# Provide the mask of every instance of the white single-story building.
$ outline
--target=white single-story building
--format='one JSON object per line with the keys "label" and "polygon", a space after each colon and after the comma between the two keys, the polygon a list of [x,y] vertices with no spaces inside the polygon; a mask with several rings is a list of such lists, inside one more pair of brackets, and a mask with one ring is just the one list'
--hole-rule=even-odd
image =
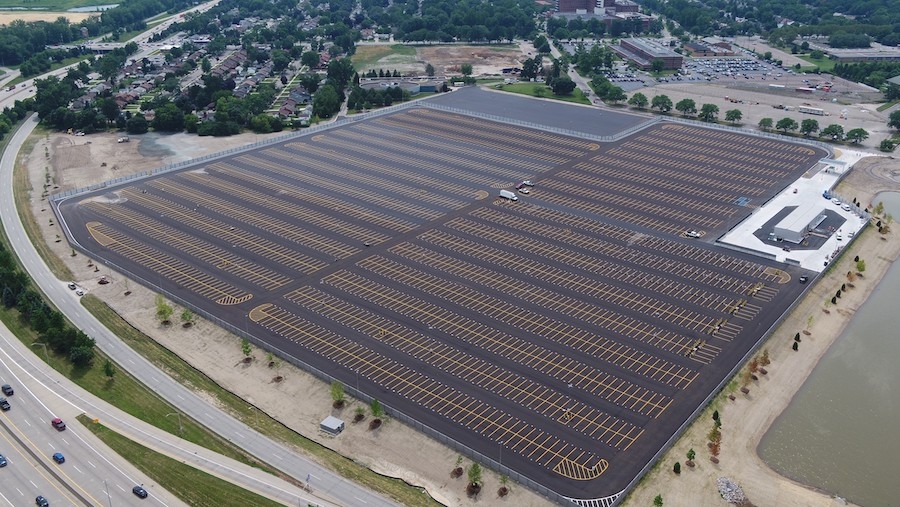
{"label": "white single-story building", "polygon": [[341,420],[333,416],[327,416],[320,424],[320,429],[332,435],[337,435],[342,432],[346,424]]}
{"label": "white single-story building", "polygon": [[782,240],[796,244],[800,244],[804,239],[809,231],[815,228],[827,218],[822,207],[799,207],[782,219],[773,229],[774,236]]}

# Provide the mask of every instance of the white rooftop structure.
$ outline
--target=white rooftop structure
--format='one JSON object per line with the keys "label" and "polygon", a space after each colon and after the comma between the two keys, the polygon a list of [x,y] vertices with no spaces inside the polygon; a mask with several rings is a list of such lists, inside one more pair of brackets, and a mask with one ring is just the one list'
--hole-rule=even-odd
{"label": "white rooftop structure", "polygon": [[[868,220],[855,205],[848,211],[824,198],[823,192],[834,188],[843,173],[849,170],[861,158],[874,155],[867,153],[841,149],[837,160],[823,159],[824,168],[817,171],[810,171],[764,205],[718,240],[719,244],[730,245],[744,251],[752,251],[777,261],[794,264],[809,270],[819,272],[823,271],[831,260],[847,243],[850,238],[868,224]],[[838,234],[831,235],[819,249],[787,249],[782,246],[770,244],[759,239],[756,233],[785,208],[791,206],[797,206],[802,209],[828,210],[844,217],[846,221]]]}

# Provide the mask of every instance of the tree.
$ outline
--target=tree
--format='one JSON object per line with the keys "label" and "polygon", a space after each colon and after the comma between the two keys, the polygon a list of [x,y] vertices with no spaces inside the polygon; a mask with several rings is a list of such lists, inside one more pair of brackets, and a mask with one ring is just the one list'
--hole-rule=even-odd
{"label": "tree", "polygon": [[838,124],[831,124],[826,127],[820,131],[820,136],[826,136],[839,141],[844,139],[844,130],[842,126]]}
{"label": "tree", "polygon": [[104,374],[108,379],[112,380],[116,373],[116,368],[113,362],[108,358],[104,361],[103,368]]}
{"label": "tree", "polygon": [[345,397],[344,388],[343,384],[339,381],[336,380],[331,383],[330,389],[334,407],[339,408],[343,406],[345,402]]}
{"label": "tree", "polygon": [[813,119],[805,119],[801,121],[800,127],[800,131],[803,135],[808,136],[814,133],[819,131],[819,125],[817,120]]}
{"label": "tree", "polygon": [[785,117],[778,121],[775,126],[777,130],[781,130],[784,132],[797,130],[799,126],[796,121],[789,117]]}
{"label": "tree", "polygon": [[182,312],[180,316],[181,319],[183,323],[188,324],[192,323],[194,315],[190,309],[185,308]]}
{"label": "tree", "polygon": [[792,350],[797,351],[798,351],[799,346],[798,342],[793,342],[792,349]]}
{"label": "tree", "polygon": [[654,507],[663,507],[663,499],[662,495],[658,495],[654,498],[653,503]]}
{"label": "tree", "polygon": [[425,71],[427,76],[432,77],[435,75],[435,69],[432,64],[428,63],[427,65],[426,63]]}
{"label": "tree", "polygon": [[480,466],[477,462],[473,462],[473,464],[468,468],[467,472],[467,476],[469,480],[469,484],[476,487],[480,487],[482,480],[482,470]]}
{"label": "tree", "polygon": [[168,322],[174,310],[171,305],[169,305],[161,294],[157,294],[155,298],[156,314],[160,321],[164,323]]}
{"label": "tree", "polygon": [[241,350],[245,357],[245,360],[251,358],[252,351],[252,347],[249,341],[245,338],[241,340]]}
{"label": "tree", "polygon": [[742,118],[742,112],[737,109],[732,109],[725,112],[725,120],[733,124],[740,122]]}
{"label": "tree", "polygon": [[759,121],[758,126],[761,130],[766,131],[770,130],[773,126],[775,121],[771,118],[766,117],[764,118],[763,118]]}
{"label": "tree", "polygon": [[900,109],[899,109],[892,112],[889,117],[888,126],[896,129],[900,129]]}
{"label": "tree", "polygon": [[651,104],[651,109],[658,109],[660,112],[665,113],[669,112],[673,108],[673,104],[671,100],[668,96],[664,95],[657,95],[652,99]]}
{"label": "tree", "polygon": [[856,269],[859,274],[864,273],[866,269],[866,265],[865,260],[860,259],[856,264]]}
{"label": "tree", "polygon": [[707,103],[702,105],[699,115],[700,119],[707,122],[711,122],[715,121],[719,111],[719,109],[717,105]]}
{"label": "tree", "polygon": [[567,76],[562,76],[557,78],[552,81],[551,88],[554,94],[559,96],[571,94],[576,87],[576,83]]}
{"label": "tree", "polygon": [[130,134],[143,134],[148,132],[149,128],[149,124],[145,117],[142,113],[138,113],[127,120],[126,125],[126,131]]}
{"label": "tree", "polygon": [[313,51],[305,51],[301,56],[301,64],[309,69],[313,69],[319,66],[320,60],[320,53]]}
{"label": "tree", "polygon": [[628,99],[628,104],[638,109],[644,109],[648,105],[649,101],[647,97],[642,92],[637,92]]}
{"label": "tree", "polygon": [[869,137],[869,133],[865,130],[861,128],[856,128],[847,132],[846,139],[850,141],[855,144],[857,144],[863,141]]}
{"label": "tree", "polygon": [[696,111],[696,104],[693,99],[685,98],[675,104],[675,109],[680,112],[685,116],[693,115]]}
{"label": "tree", "polygon": [[663,61],[661,59],[657,58],[651,62],[651,72],[658,75],[659,73],[663,71],[665,65]]}
{"label": "tree", "polygon": [[168,132],[180,132],[184,130],[184,112],[171,102],[167,103],[155,109],[155,116],[151,123],[154,130]]}
{"label": "tree", "polygon": [[340,111],[341,103],[339,96],[334,87],[330,84],[326,84],[317,90],[313,98],[313,114],[321,118],[328,118]]}
{"label": "tree", "polygon": [[465,63],[460,66],[460,72],[462,75],[467,77],[472,75],[473,70],[473,66],[469,63]]}
{"label": "tree", "polygon": [[370,403],[370,411],[373,417],[380,422],[380,418],[384,415],[384,409],[380,403],[377,399],[373,399]]}
{"label": "tree", "polygon": [[617,86],[611,86],[608,90],[604,100],[614,103],[625,100],[627,97],[624,91],[621,87]]}
{"label": "tree", "polygon": [[681,471],[681,466],[680,462],[676,462],[673,467],[673,471],[676,475],[680,475]]}
{"label": "tree", "polygon": [[692,463],[696,456],[696,454],[693,448],[690,448],[686,455],[689,465],[687,466],[691,466],[690,464]]}

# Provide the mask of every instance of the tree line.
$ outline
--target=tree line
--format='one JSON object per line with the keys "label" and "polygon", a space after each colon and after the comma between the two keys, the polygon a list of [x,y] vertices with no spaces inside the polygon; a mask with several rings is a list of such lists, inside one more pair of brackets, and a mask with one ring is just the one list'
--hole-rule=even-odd
{"label": "tree line", "polygon": [[80,330],[69,325],[62,313],[48,305],[39,292],[32,288],[30,279],[27,274],[19,270],[12,254],[4,245],[0,244],[0,287],[2,287],[2,301],[5,308],[17,310],[21,321],[39,335],[41,342],[49,346],[56,352],[67,357],[76,367],[83,368],[90,367],[95,355],[94,346],[96,341]]}

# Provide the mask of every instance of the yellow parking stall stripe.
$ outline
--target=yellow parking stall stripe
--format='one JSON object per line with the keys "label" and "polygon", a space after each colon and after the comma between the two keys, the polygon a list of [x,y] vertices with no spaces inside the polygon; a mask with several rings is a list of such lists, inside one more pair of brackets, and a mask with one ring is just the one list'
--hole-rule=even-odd
{"label": "yellow parking stall stripe", "polygon": [[[433,364],[432,358],[445,360],[445,371],[465,381],[494,393],[550,418],[554,418],[553,414],[563,409],[566,398],[561,394],[533,381],[523,381],[519,376],[471,356],[461,354],[447,344],[427,339],[420,334],[396,325],[391,326],[391,331],[383,335],[371,332],[379,328],[380,320],[374,314],[367,320],[362,321],[352,318],[346,308],[349,304],[304,287],[285,296],[288,300],[361,332],[417,359]],[[345,289],[352,294],[371,300],[391,301],[404,305],[408,304],[401,294],[392,292],[371,282],[354,276],[342,276],[339,272],[325,278],[326,284]],[[444,328],[445,315],[433,315],[432,325],[438,328]],[[577,403],[578,408],[589,414],[591,419],[600,411]],[[572,424],[590,424],[586,418],[579,417]],[[548,409],[542,413],[538,408],[544,403]],[[489,389],[490,382],[495,382],[497,388]],[[402,306],[397,312],[403,313]],[[452,356],[459,353],[457,359]]]}
{"label": "yellow parking stall stripe", "polygon": [[127,189],[122,192],[131,201],[146,208],[168,216],[187,226],[213,234],[232,245],[236,245],[305,274],[311,273],[327,265],[327,263],[302,254],[278,244],[240,230],[236,230],[231,226],[209,216],[201,215],[194,211],[160,197],[137,192],[136,189]]}
{"label": "yellow parking stall stripe", "polygon": [[[507,421],[499,441],[507,442],[511,449],[519,453],[531,447],[545,455],[545,459],[536,464],[550,468],[572,455],[584,451],[549,434],[480,401],[456,391],[447,392],[446,387],[421,373],[390,360],[363,346],[352,342],[324,328],[315,325],[275,305],[266,303],[251,310],[249,317],[253,322],[293,341],[328,359],[332,359],[337,351],[352,351],[351,359],[343,365],[355,369],[368,378],[398,378],[417,387],[407,399],[457,423],[465,419],[471,424],[487,421],[492,430],[497,426],[499,420]],[[599,476],[607,469],[609,463],[588,452],[579,465]],[[515,435],[522,435],[526,428],[529,436],[514,440]],[[490,433],[485,429],[480,434],[485,435]]]}
{"label": "yellow parking stall stripe", "polygon": [[91,236],[97,238],[104,243],[106,247],[136,263],[145,267],[171,280],[176,281],[185,288],[223,305],[237,304],[249,300],[253,295],[237,289],[228,284],[216,281],[210,276],[189,265],[137,242],[131,238],[112,229],[99,222],[88,222],[86,226]]}
{"label": "yellow parking stall stripe", "polygon": [[207,166],[207,171],[213,172],[266,188],[272,189],[277,188],[280,195],[311,205],[317,205],[322,207],[347,216],[356,217],[365,223],[399,232],[405,232],[415,227],[417,223],[395,217],[359,204],[351,200],[344,201],[332,199],[314,189],[297,187],[275,178],[245,171],[235,166],[220,162]]}
{"label": "yellow parking stall stripe", "polygon": [[286,284],[290,281],[289,277],[240,257],[213,244],[199,240],[187,233],[175,229],[148,217],[117,205],[96,202],[86,203],[85,208],[107,217],[135,232],[181,251],[197,260],[231,273],[267,290],[273,290]]}
{"label": "yellow parking stall stripe", "polygon": [[352,255],[360,250],[300,226],[299,223],[307,223],[305,219],[291,223],[276,218],[265,213],[242,206],[232,201],[227,202],[218,197],[176,183],[169,180],[159,180],[153,186],[173,195],[190,200],[205,210],[211,211],[268,232],[280,237],[333,257],[342,258]]}

